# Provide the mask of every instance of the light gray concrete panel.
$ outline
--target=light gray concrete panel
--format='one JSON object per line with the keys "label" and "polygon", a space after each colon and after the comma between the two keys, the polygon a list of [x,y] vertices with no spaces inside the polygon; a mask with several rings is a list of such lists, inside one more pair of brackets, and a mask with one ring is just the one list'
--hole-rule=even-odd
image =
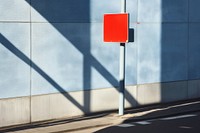
{"label": "light gray concrete panel", "polygon": [[137,22],[138,10],[138,0],[126,0],[126,12],[129,13],[130,17],[130,23],[132,23]]}
{"label": "light gray concrete panel", "polygon": [[148,83],[161,82],[181,80],[186,80],[187,78],[187,37],[188,32],[187,25],[185,24],[162,24],[156,23],[154,24],[139,24],[138,27],[138,80],[138,84]]}
{"label": "light gray concrete panel", "polygon": [[138,100],[137,91],[137,86],[133,85],[129,85],[131,86],[126,86],[125,89],[125,107],[128,108],[133,108],[139,105],[138,104],[137,98]]}
{"label": "light gray concrete panel", "polygon": [[0,21],[26,21],[26,22],[30,21],[30,5],[28,4],[29,0],[0,0]]}
{"label": "light gray concrete panel", "polygon": [[32,21],[37,22],[42,22],[46,21],[51,22],[89,22],[90,18],[90,0],[75,0],[77,1],[71,0],[61,0],[57,1],[53,0],[32,0],[31,3],[31,5]]}
{"label": "light gray concrete panel", "polygon": [[0,59],[1,57],[0,64],[0,80],[0,98],[18,97],[22,96],[26,96],[30,95],[30,24],[24,23],[0,23],[0,27],[1,31],[0,36]]}
{"label": "light gray concrete panel", "polygon": [[21,98],[5,99],[1,99],[0,102],[0,127],[15,125],[20,124],[30,123],[30,98],[28,97],[25,97]]}
{"label": "light gray concrete panel", "polygon": [[[118,1],[114,0],[108,0],[110,1],[104,0],[99,1],[97,0],[91,0],[90,3],[91,3],[90,7],[91,11],[90,10],[91,17],[91,21],[94,22],[103,22],[103,14],[110,13],[120,13],[121,11],[121,1],[119,0]],[[137,16],[137,0],[127,0],[127,5],[126,3],[127,7],[126,5],[127,13],[131,14],[130,15],[130,22],[136,22]]]}
{"label": "light gray concrete panel", "polygon": [[[84,60],[84,57],[90,56],[90,38],[89,24],[84,23],[80,24],[73,23],[75,24],[58,23],[54,23],[54,25],[47,23],[35,23],[32,27],[32,33],[33,37],[32,40],[33,47],[32,48],[32,56],[34,64],[32,76],[32,89],[33,95],[40,94],[69,91],[80,90],[84,89],[83,82],[83,78],[87,79],[87,76],[83,77],[84,70],[83,66],[85,60],[88,61],[88,57]],[[87,82],[89,81],[84,81]]]}
{"label": "light gray concrete panel", "polygon": [[200,97],[200,80],[191,80],[189,81],[188,82],[188,97],[189,99],[198,98]]}
{"label": "light gray concrete panel", "polygon": [[161,24],[138,24],[138,34],[137,38],[138,44],[138,55],[137,66],[138,70],[137,75],[137,82],[138,84],[147,83],[157,82],[160,81],[161,77],[161,73],[160,75],[161,69],[161,28]]}
{"label": "light gray concrete panel", "polygon": [[[33,96],[31,102],[31,109],[32,122],[40,121],[44,120],[55,119],[66,117],[69,117],[82,115],[88,113],[118,109],[118,99],[119,95],[118,91],[114,88],[108,88],[104,89],[92,90],[86,91],[82,91],[72,92],[60,94],[59,93],[46,95]],[[125,96],[126,94],[125,106],[126,108],[136,106],[136,86],[127,86]]]}
{"label": "light gray concrete panel", "polygon": [[200,57],[199,59],[200,55],[200,40],[199,36],[200,32],[200,24],[198,23],[191,23],[189,26],[189,63],[188,61],[189,65],[189,77],[190,81],[192,79],[199,79],[200,77]]}
{"label": "light gray concrete panel", "polygon": [[185,100],[188,98],[187,81],[182,81],[180,82],[159,83],[149,84],[138,85],[137,94],[138,104],[141,105],[151,104],[160,103],[176,101]]}
{"label": "light gray concrete panel", "polygon": [[188,25],[186,24],[164,24],[162,25],[161,40],[161,71],[160,69],[161,77],[161,81],[163,82],[168,81],[187,80],[188,78]]}
{"label": "light gray concrete panel", "polygon": [[[33,64],[33,78],[32,89],[33,95],[58,92],[84,90],[111,87],[118,86],[119,58],[119,44],[111,44],[103,43],[102,30],[102,23],[96,23],[92,24],[86,23],[51,23],[53,24],[45,23],[34,23],[32,27],[33,38],[32,39],[33,46],[32,50],[34,66]],[[135,78],[133,75],[135,71],[136,62],[129,58],[128,67],[132,69],[129,69],[129,74],[127,78],[130,84],[136,83]],[[135,49],[134,45],[131,49]],[[133,55],[137,53],[132,52]]]}
{"label": "light gray concrete panel", "polygon": [[161,22],[162,20],[162,11],[161,13],[162,1],[160,0],[138,0],[138,22]]}
{"label": "light gray concrete panel", "polygon": [[[31,102],[31,114],[32,122],[45,120],[62,118],[64,117],[68,117],[82,115],[84,114],[79,106],[82,107],[83,105],[83,92],[74,92],[69,94],[76,103],[75,103],[62,94],[57,93],[57,94],[42,95],[38,96],[33,96]],[[78,104],[78,105],[76,104],[77,102]]]}
{"label": "light gray concrete panel", "polygon": [[[120,1],[112,0],[108,1],[104,0],[101,0],[101,2],[94,0],[88,1],[90,0],[84,1],[80,1],[82,0],[76,1],[76,2],[72,0],[68,1],[62,0],[58,2],[57,1],[49,0],[51,1],[44,0],[40,1],[36,0],[32,0],[32,20],[38,22],[48,21],[49,22],[91,22],[89,21],[96,22],[103,22],[103,14],[108,13],[120,13],[121,4]],[[137,10],[137,0],[129,0],[131,1],[127,1],[127,12],[131,14],[130,15],[131,22],[136,22]]]}
{"label": "light gray concrete panel", "polygon": [[161,86],[158,82],[158,84],[150,84],[138,85],[137,90],[137,100],[139,105],[145,105],[150,104],[161,103]]}
{"label": "light gray concrete panel", "polygon": [[162,0],[162,18],[163,22],[188,22],[188,0]]}
{"label": "light gray concrete panel", "polygon": [[103,40],[103,23],[92,23],[91,26],[91,55],[87,57],[90,59],[88,63],[92,67],[88,69],[89,72],[91,68],[91,77],[92,80],[87,82],[91,82],[91,88],[103,88],[107,87],[118,86],[118,82],[119,64],[119,44],[117,43],[104,43]]}
{"label": "light gray concrete panel", "polygon": [[[113,110],[118,109],[119,105],[119,92],[114,88],[108,88],[104,89],[92,90],[90,92],[91,102],[90,100],[91,106],[90,104],[91,112],[96,112],[108,110]],[[125,97],[125,108],[135,107],[137,105],[136,96],[136,86],[126,86]]]}
{"label": "light gray concrete panel", "polygon": [[141,22],[187,22],[188,20],[188,0],[147,0],[138,0],[139,4],[138,5],[138,21]]}
{"label": "light gray concrete panel", "polygon": [[137,47],[138,49],[137,43],[138,45],[137,40],[137,25],[132,23],[131,25],[130,23],[130,28],[133,29],[134,35],[132,37],[134,42],[130,42],[126,44],[126,58],[125,62],[126,66],[125,72],[126,76],[125,74],[126,78],[125,76],[126,80],[125,78],[126,85],[130,85],[137,84]]}
{"label": "light gray concrete panel", "polygon": [[125,74],[125,79],[126,85],[132,85],[137,84],[137,55],[136,55],[137,53],[136,44],[127,44],[126,49],[126,54],[127,52],[125,60],[126,61],[125,65],[126,63]]}
{"label": "light gray concrete panel", "polygon": [[187,100],[188,96],[188,90],[187,81],[182,81],[180,82],[176,82],[166,83],[162,83],[161,86],[161,96],[162,102],[170,102],[182,100]]}
{"label": "light gray concrete panel", "polygon": [[200,22],[200,13],[199,15],[200,10],[199,5],[200,5],[200,1],[198,0],[189,0],[189,21],[192,22]]}

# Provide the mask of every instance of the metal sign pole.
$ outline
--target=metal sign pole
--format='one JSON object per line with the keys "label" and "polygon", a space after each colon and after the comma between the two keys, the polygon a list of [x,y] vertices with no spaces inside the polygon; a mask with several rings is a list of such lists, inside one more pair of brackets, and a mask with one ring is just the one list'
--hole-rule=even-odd
{"label": "metal sign pole", "polygon": [[[124,97],[125,81],[125,43],[120,43],[120,64],[119,68],[120,66],[119,70],[120,68],[119,73],[119,110],[118,114],[121,115],[125,114],[124,113]],[[121,13],[126,13],[126,0],[121,0]]]}

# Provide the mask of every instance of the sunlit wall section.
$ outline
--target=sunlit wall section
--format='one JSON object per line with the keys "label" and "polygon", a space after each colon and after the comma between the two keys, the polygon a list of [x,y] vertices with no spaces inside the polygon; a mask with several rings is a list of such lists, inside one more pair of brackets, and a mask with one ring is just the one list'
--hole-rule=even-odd
{"label": "sunlit wall section", "polygon": [[[143,104],[156,103],[187,99],[187,90],[188,68],[188,9],[188,0],[152,0],[148,1],[144,0],[138,0],[138,33],[137,37],[138,41],[138,59],[137,63],[138,71],[137,79],[138,89],[138,103]],[[180,95],[174,95],[178,91]]]}
{"label": "sunlit wall section", "polygon": [[188,29],[187,25],[188,17],[188,0],[150,0],[152,1],[139,0],[138,19],[139,24],[138,25],[138,69],[138,84],[149,83],[164,82],[182,80],[187,80],[187,56],[188,34]]}
{"label": "sunlit wall section", "polygon": [[[107,87],[118,86],[119,70],[119,53],[120,55],[119,47],[119,43],[104,43],[103,40],[103,15],[107,13],[120,13],[121,11],[121,1],[111,0],[109,2],[105,0],[103,0],[100,2],[96,0],[91,0],[90,10],[91,18],[91,52],[93,56],[97,59],[99,63],[101,63],[104,68],[95,66],[95,63],[92,69],[92,88],[103,88],[107,86]],[[135,37],[135,43],[131,42],[126,44],[126,85],[132,85],[136,84],[136,74],[137,76],[136,70],[137,72],[136,63],[137,59],[136,54],[136,39]],[[136,32],[136,28],[137,8],[137,0],[127,0],[127,8],[126,6],[127,11],[130,15],[130,28],[135,29],[135,34]]]}
{"label": "sunlit wall section", "polygon": [[30,94],[30,67],[29,65],[30,63],[27,59],[25,62],[24,57],[30,60],[30,7],[28,3],[26,1],[22,0],[18,0],[14,1],[10,0],[0,0],[1,5],[0,6],[0,62],[0,99],[3,98],[18,97],[25,96],[29,96]]}
{"label": "sunlit wall section", "polygon": [[30,89],[30,47],[30,5],[26,1],[22,0],[0,0],[0,59],[0,115],[0,127],[13,125],[26,123],[30,123],[30,94],[31,96]]}

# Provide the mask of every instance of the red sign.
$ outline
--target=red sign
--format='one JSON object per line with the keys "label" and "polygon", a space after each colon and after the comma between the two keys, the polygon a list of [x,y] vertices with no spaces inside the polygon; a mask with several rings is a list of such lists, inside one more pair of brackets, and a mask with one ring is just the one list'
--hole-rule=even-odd
{"label": "red sign", "polygon": [[129,17],[128,13],[122,13],[118,14],[104,14],[104,42],[118,42],[123,43],[128,42],[128,38],[129,24]]}

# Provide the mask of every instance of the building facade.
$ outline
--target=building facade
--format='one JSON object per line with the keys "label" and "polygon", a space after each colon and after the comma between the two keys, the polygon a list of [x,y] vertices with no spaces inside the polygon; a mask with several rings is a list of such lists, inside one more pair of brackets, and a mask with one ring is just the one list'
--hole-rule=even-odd
{"label": "building facade", "polygon": [[[0,108],[0,127],[33,122],[74,116],[109,110],[114,110],[118,108],[118,88],[119,66],[119,43],[103,43],[103,13],[120,13],[120,0],[22,0],[0,0]],[[127,0],[127,11],[130,15],[130,28],[134,29],[134,42],[126,43],[126,108],[135,107],[148,104],[163,103],[198,98],[200,97],[200,40],[199,36],[200,32],[200,0]]]}

